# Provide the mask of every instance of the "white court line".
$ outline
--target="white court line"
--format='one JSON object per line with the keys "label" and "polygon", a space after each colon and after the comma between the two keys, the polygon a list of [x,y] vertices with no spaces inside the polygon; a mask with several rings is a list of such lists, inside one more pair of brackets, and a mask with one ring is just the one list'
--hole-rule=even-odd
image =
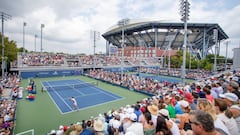
{"label": "white court line", "polygon": [[[63,101],[66,106],[67,104],[67,106],[71,111],[72,109],[65,101],[57,92],[58,91],[54,90],[53,89],[54,93],[56,93],[59,98]],[[51,86],[48,82],[47,83]]]}
{"label": "white court line", "polygon": [[[101,93],[102,92],[95,92],[97,93],[87,94],[88,95],[84,94],[86,95],[74,96],[76,98],[86,97],[88,96],[97,95]],[[70,99],[68,98],[62,98],[65,99]]]}
{"label": "white court line", "polygon": [[[75,111],[83,110],[95,107],[97,106],[106,104],[119,101],[122,100],[126,99],[122,97],[122,98],[117,99],[106,102],[100,103],[101,104],[96,104],[91,106],[91,105],[77,110]],[[74,111],[69,111],[71,112],[62,113],[65,114],[71,113]]]}
{"label": "white court line", "polygon": [[[116,94],[113,93],[111,94],[115,94],[113,95],[110,95],[111,92],[109,92],[95,86],[92,86],[94,87],[90,87],[95,89],[99,92],[95,93],[85,95],[87,94],[83,95],[85,96],[92,95],[96,95],[100,93],[102,93],[109,96],[114,98],[115,99],[108,102],[105,102],[98,104],[90,106],[75,110],[69,109],[72,110],[64,113],[63,113],[54,100],[50,94],[48,93],[50,97],[54,103],[57,107],[58,109],[61,113],[63,115],[70,113],[72,113],[79,110],[82,110],[94,107],[101,105],[107,104],[113,102],[117,102],[117,101],[125,99],[124,97],[118,96],[117,98],[117,94],[116,96],[113,96]],[[59,98],[64,101],[63,102],[68,105],[64,100],[64,99],[68,99],[66,98],[62,98],[57,92],[56,94],[61,97]],[[73,80],[81,83],[83,83],[85,82],[78,79],[75,79],[77,80]],[[82,96],[76,96],[79,97],[84,97]],[[45,83],[49,83],[48,81]],[[55,90],[54,92],[56,92]]]}
{"label": "white court line", "polygon": [[[102,89],[95,86],[89,88],[94,88],[95,89],[101,93],[105,93],[104,94],[114,98],[114,99],[123,98],[119,96],[117,97],[109,94],[112,92],[109,92]],[[113,93],[112,93],[112,94],[117,95]],[[80,81],[80,80],[79,79],[79,81]]]}
{"label": "white court line", "polygon": [[34,135],[34,129],[30,129],[32,130],[28,130],[17,134],[15,135],[20,135],[30,132],[32,132],[32,135]]}
{"label": "white court line", "polygon": [[[49,96],[53,102],[57,107],[60,113],[63,114],[63,113],[59,107],[56,103],[55,101],[50,94],[46,88],[46,90]],[[43,81],[42,84],[43,85],[45,89],[45,86],[43,84]],[[48,81],[45,82],[48,83]]]}
{"label": "white court line", "polygon": [[[104,102],[99,104],[91,105],[90,106],[79,109],[77,110],[83,110],[95,107],[97,106],[106,104],[119,101],[122,100],[126,99],[124,98],[126,97],[119,97],[121,96],[117,97],[112,95],[110,95],[107,93],[105,93],[109,91],[106,91],[100,88],[93,86],[95,87],[90,87],[96,89],[98,91],[97,93],[89,94],[90,95],[94,95],[98,94],[99,91],[99,93],[102,93],[106,95],[110,96],[114,98],[115,99],[107,102]],[[64,114],[72,113],[74,111],[63,113]],[[83,81],[79,80],[76,81],[83,83]],[[84,97],[82,96],[77,96],[80,97]],[[109,93],[111,93],[110,91]],[[112,94],[114,94],[113,92]],[[86,96],[88,96],[87,94]]]}
{"label": "white court line", "polygon": [[[79,91],[79,89],[72,87],[71,87],[73,90],[82,95],[84,96],[87,95]],[[66,84],[73,85],[69,83],[68,83]]]}

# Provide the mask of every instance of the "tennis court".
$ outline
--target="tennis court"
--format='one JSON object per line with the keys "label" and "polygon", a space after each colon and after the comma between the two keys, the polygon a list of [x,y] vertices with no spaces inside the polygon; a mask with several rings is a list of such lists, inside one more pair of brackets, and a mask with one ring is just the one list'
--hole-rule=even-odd
{"label": "tennis court", "polygon": [[71,96],[75,98],[77,102],[79,107],[78,110],[84,109],[86,108],[95,106],[106,103],[111,102],[122,99],[123,98],[110,92],[104,90],[97,87],[98,83],[99,82],[84,82],[78,79],[73,79],[75,80],[66,80],[50,81],[46,81],[42,82],[42,84],[45,90],[46,90],[53,101],[58,108],[61,113],[64,114],[69,113],[74,111],[72,102],[70,100]]}

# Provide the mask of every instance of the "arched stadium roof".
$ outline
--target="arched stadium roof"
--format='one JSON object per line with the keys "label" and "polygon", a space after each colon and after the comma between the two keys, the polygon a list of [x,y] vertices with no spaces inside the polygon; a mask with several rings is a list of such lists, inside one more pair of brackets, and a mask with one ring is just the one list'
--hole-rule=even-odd
{"label": "arched stadium roof", "polygon": [[[181,49],[183,44],[184,38],[183,30],[184,28],[184,23],[179,23],[160,21],[129,21],[129,23],[124,26],[125,46],[138,46],[140,45],[139,41],[143,42],[143,45],[147,47],[154,47],[156,46],[162,49],[166,49],[169,45],[170,40],[171,42],[170,47],[173,49]],[[214,29],[218,29],[218,41],[220,41],[228,39],[228,36],[223,30],[217,23],[188,23],[188,45],[194,50],[198,50],[201,55],[205,55],[205,51],[206,52],[215,44],[213,34]],[[122,26],[115,25],[102,35],[109,43],[120,48],[121,48],[122,34]]]}

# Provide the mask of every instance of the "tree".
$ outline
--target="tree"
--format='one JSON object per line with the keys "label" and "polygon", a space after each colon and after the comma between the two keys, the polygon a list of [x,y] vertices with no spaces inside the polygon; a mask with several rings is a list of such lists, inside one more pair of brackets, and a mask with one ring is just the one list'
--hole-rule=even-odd
{"label": "tree", "polygon": [[[205,58],[207,59],[204,60],[199,60],[192,56],[191,57],[191,69],[195,69],[199,68],[202,69],[206,69],[211,70],[212,65],[210,59],[211,61],[212,56],[211,55]],[[172,56],[171,59],[171,63],[173,68],[180,68],[182,64],[183,55],[183,51],[181,50],[177,52],[176,56]],[[186,55],[186,68],[189,68],[190,58],[190,53],[187,52]]]}
{"label": "tree", "polygon": [[[9,70],[10,66],[10,62],[14,62],[12,61],[17,60],[17,53],[19,49],[17,47],[16,42],[12,40],[10,41],[8,37],[4,37],[4,58],[6,62],[7,66],[7,71]],[[0,57],[2,58],[2,42],[0,44]],[[0,32],[0,37],[2,40],[2,35]],[[2,59],[1,59],[0,60],[2,64]]]}

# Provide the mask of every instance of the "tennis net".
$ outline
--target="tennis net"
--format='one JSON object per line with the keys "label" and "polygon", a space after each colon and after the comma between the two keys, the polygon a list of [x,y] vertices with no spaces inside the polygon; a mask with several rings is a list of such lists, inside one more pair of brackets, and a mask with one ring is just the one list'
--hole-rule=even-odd
{"label": "tennis net", "polygon": [[93,87],[98,86],[98,82],[96,81],[92,82],[87,82],[74,84],[62,85],[45,86],[43,86],[43,89],[47,91],[59,91],[73,89],[77,89],[87,87]]}

